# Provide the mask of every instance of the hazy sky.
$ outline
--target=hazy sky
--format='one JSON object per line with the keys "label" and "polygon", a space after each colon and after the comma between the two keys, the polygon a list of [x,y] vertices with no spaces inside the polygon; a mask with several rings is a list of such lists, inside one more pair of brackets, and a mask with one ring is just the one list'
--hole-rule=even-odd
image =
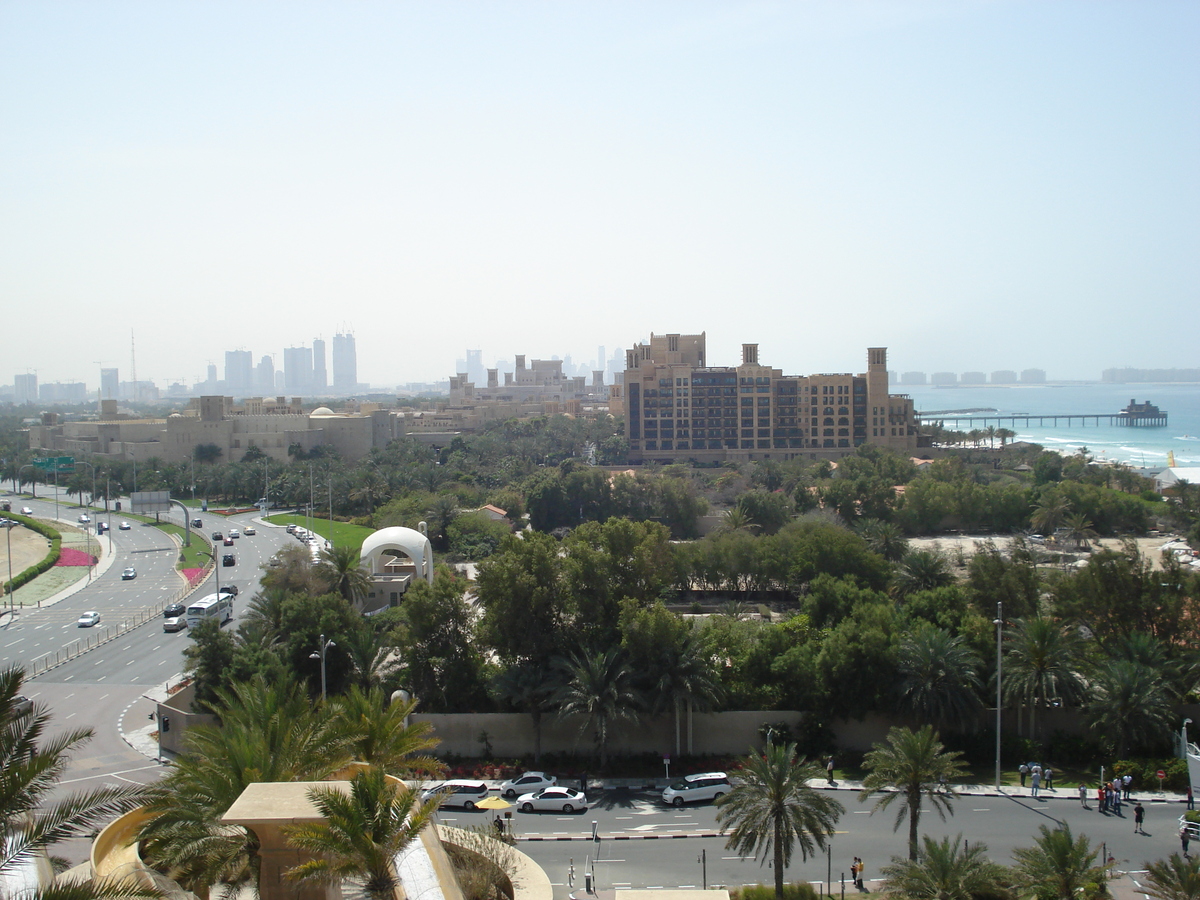
{"label": "hazy sky", "polygon": [[761,360],[791,373],[865,370],[865,347],[888,345],[891,368],[954,371],[1042,366],[1051,378],[1096,378],[1104,366],[1200,366],[1200,2],[1180,2],[966,2],[381,2],[60,2],[3,0],[0,16],[0,384],[30,369],[43,381],[98,381],[98,363],[129,373],[131,328],[136,334],[138,377],[194,382],[230,348],[269,354],[347,329],[357,336],[360,380],[382,385],[447,378],[468,347],[485,359],[569,355],[582,362],[658,333],[707,331],[711,364],[739,363],[741,342],[759,342]]}

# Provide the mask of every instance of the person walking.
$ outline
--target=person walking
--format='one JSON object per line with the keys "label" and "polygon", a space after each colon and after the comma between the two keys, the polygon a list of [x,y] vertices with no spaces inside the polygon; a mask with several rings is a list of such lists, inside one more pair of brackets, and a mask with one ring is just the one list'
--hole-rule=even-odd
{"label": "person walking", "polygon": [[1124,800],[1131,800],[1131,789],[1132,775],[1127,774],[1122,777],[1122,785],[1124,793]]}
{"label": "person walking", "polygon": [[1180,832],[1179,832],[1183,854],[1185,858],[1189,858],[1189,850],[1190,834],[1187,823],[1181,827]]}
{"label": "person walking", "polygon": [[859,858],[855,856],[850,868],[852,885],[856,887],[858,886],[858,876],[860,863]]}
{"label": "person walking", "polygon": [[1117,815],[1121,815],[1121,807],[1122,803],[1121,792],[1121,786],[1118,780],[1113,786],[1113,810]]}
{"label": "person walking", "polygon": [[1141,802],[1139,800],[1134,807],[1135,833],[1144,834],[1143,826],[1145,810]]}
{"label": "person walking", "polygon": [[1098,812],[1102,814],[1107,813],[1107,796],[1104,784],[1100,784],[1097,790]]}
{"label": "person walking", "polygon": [[1031,797],[1038,798],[1041,779],[1041,775],[1039,771],[1035,771],[1032,776],[1031,783]]}
{"label": "person walking", "polygon": [[1019,767],[1020,785],[1022,789],[1026,787],[1026,779],[1029,772],[1029,766],[1023,762]]}
{"label": "person walking", "polygon": [[1048,764],[1043,771],[1045,790],[1054,790],[1053,785],[1053,770]]}
{"label": "person walking", "polygon": [[832,785],[835,784],[834,777],[834,756],[829,756],[826,766],[828,784]]}
{"label": "person walking", "polygon": [[860,890],[865,890],[864,877],[865,864],[861,858],[858,858],[858,871],[856,885]]}
{"label": "person walking", "polygon": [[1087,801],[1087,789],[1085,784],[1081,782],[1078,788],[1078,793],[1082,809],[1089,809]]}

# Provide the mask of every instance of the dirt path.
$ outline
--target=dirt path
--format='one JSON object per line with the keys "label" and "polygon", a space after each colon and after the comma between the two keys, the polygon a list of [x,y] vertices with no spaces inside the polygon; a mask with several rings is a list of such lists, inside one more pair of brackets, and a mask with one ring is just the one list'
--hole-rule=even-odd
{"label": "dirt path", "polygon": [[[1013,540],[1013,535],[989,535],[985,534],[965,535],[954,535],[912,538],[909,542],[911,549],[935,549],[956,557],[960,550],[965,560],[973,556],[980,544],[990,541],[1000,548],[1005,548]],[[1139,537],[1134,539],[1140,553],[1152,562],[1154,569],[1162,569],[1160,548],[1173,536],[1161,535],[1153,537]],[[1094,547],[1119,551],[1122,547],[1123,541],[1117,538],[1106,538],[1092,543]],[[1082,558],[1087,554],[1077,554]]]}

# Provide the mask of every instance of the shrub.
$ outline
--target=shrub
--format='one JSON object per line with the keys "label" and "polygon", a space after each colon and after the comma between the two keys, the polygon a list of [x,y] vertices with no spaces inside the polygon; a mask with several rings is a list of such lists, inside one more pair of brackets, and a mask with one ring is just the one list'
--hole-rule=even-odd
{"label": "shrub", "polygon": [[9,516],[31,530],[46,537],[50,540],[50,551],[46,557],[13,577],[9,590],[14,591],[28,583],[54,566],[60,557],[61,551],[61,533],[52,527],[34,519],[19,515],[13,515]]}
{"label": "shrub", "polygon": [[[759,884],[730,889],[731,900],[775,900],[775,894],[774,887]],[[784,885],[783,900],[819,900],[819,896],[813,887],[807,883],[793,883]]]}
{"label": "shrub", "polygon": [[1155,773],[1161,768],[1166,774],[1163,784],[1164,790],[1185,791],[1188,785],[1188,776],[1187,761],[1177,758],[1138,758],[1130,760],[1120,760],[1114,763],[1112,770],[1114,776],[1131,775],[1133,779],[1131,787],[1135,791],[1158,791],[1159,781]]}

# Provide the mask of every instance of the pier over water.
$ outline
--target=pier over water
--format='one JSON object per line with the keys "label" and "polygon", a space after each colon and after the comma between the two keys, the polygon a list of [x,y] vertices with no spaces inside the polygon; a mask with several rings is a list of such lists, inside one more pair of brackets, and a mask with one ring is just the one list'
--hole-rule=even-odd
{"label": "pier over water", "polygon": [[948,423],[959,425],[1018,424],[1056,427],[1061,423],[1069,428],[1076,423],[1085,428],[1090,419],[1097,428],[1101,425],[1133,427],[1164,427],[1168,425],[1168,413],[1148,401],[1140,404],[1132,398],[1128,406],[1115,413],[1000,414],[994,410],[990,412],[976,409],[963,411],[945,410],[914,413],[919,420],[926,423],[936,423],[944,427]]}

